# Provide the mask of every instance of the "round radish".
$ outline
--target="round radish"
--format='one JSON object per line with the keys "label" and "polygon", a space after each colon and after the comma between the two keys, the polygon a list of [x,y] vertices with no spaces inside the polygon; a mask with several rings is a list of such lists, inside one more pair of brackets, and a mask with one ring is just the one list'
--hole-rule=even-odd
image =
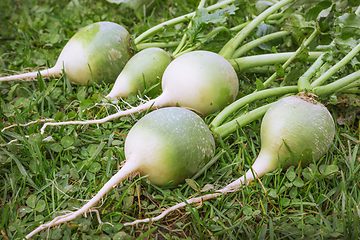
{"label": "round radish", "polygon": [[103,123],[122,116],[158,108],[170,106],[178,106],[191,109],[204,116],[208,115],[222,109],[228,104],[234,101],[238,93],[239,84],[236,72],[229,62],[221,56],[215,53],[207,51],[193,51],[182,55],[171,62],[166,69],[163,75],[162,82],[162,87],[163,93],[155,99],[149,101],[142,105],[124,111],[120,111],[114,114],[99,120],[77,121],[73,121],[53,123],[45,123],[40,132],[43,134],[46,127],[50,125],[53,126],[61,125],[78,124],[82,125]]}
{"label": "round radish", "polygon": [[[299,96],[290,96],[279,100],[270,107],[263,118],[261,126],[261,149],[259,154],[252,166],[245,175],[229,184],[215,193],[209,194],[195,198],[189,199],[171,207],[158,216],[151,218],[151,221],[158,221],[170,212],[185,206],[189,204],[201,202],[216,197],[229,192],[236,191],[256,178],[260,178],[267,173],[279,168],[279,167],[286,168],[292,165],[297,166],[301,165],[305,166],[313,161],[317,161],[327,152],[333,141],[335,130],[335,123],[329,111],[322,104],[307,96],[303,95]],[[125,226],[137,224],[141,222],[150,222],[149,218],[124,224]]]}
{"label": "round radish", "polygon": [[[261,127],[261,149],[259,154],[252,166],[252,170],[256,173],[255,177],[261,177],[266,173],[270,172],[280,167],[285,169],[292,165],[297,166],[300,164],[304,167],[313,161],[317,161],[327,152],[333,141],[335,130],[335,123],[330,113],[325,106],[311,98],[304,95],[290,96],[279,100],[271,106],[264,116]],[[246,173],[246,181],[249,182],[255,179],[251,170]],[[229,185],[228,188],[234,186],[238,188],[237,184],[244,184],[244,176],[234,183]]]}
{"label": "round radish", "polygon": [[[165,51],[159,48],[149,48],[141,51],[136,54],[128,61],[118,77],[117,78],[113,87],[109,94],[105,97],[108,99],[115,99],[128,97],[130,93],[135,94],[139,91],[143,91],[147,88],[152,86],[157,83],[158,78],[160,81],[166,68],[172,60],[171,56]],[[160,90],[159,86],[156,90]]]}
{"label": "round radish", "polygon": [[[54,67],[39,72],[44,77],[52,76],[53,77],[60,77],[63,70],[71,83],[87,85],[85,84],[95,82],[99,83],[103,81],[110,82],[114,82],[116,78],[120,73],[126,63],[132,55],[131,42],[131,37],[127,30],[122,26],[112,22],[96,22],[79,30],[68,42],[63,49]],[[0,81],[6,81],[18,79],[37,78],[38,71],[28,73],[0,78]]]}
{"label": "round radish", "polygon": [[135,172],[139,172],[141,176],[146,176],[153,184],[160,185],[176,185],[191,177],[198,171],[214,156],[215,150],[215,143],[211,132],[203,120],[195,113],[187,109],[175,107],[170,107],[154,111],[146,115],[142,118],[132,127],[127,136],[124,147],[126,159],[125,165],[112,177],[90,201],[77,211],[61,216],[57,217],[50,222],[42,225],[26,236],[27,239],[43,229],[57,225],[74,219],[78,216],[89,211],[104,195],[119,183]]}
{"label": "round radish", "polygon": [[157,185],[162,185],[171,182],[171,185],[177,185],[193,175],[213,157],[215,150],[215,144],[211,132],[208,127],[198,115],[191,111],[183,108],[172,107],[159,109],[148,114],[137,122],[131,129],[126,139],[124,147],[127,164],[133,161],[141,175],[149,175],[147,178],[153,183]]}

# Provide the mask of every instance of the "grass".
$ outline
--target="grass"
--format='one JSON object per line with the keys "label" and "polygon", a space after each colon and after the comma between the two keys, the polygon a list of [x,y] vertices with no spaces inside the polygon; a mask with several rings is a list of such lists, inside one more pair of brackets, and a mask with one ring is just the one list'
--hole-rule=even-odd
{"label": "grass", "polygon": [[[41,232],[33,239],[261,239],[358,239],[360,229],[359,134],[358,129],[359,119],[355,112],[355,119],[351,124],[337,125],[335,140],[328,153],[319,161],[305,168],[295,167],[271,173],[245,187],[242,191],[231,193],[203,203],[200,207],[190,207],[172,213],[161,221],[132,227],[124,227],[122,223],[159,214],[161,210],[195,196],[218,189],[244,174],[260,150],[260,119],[240,129],[217,143],[217,161],[199,177],[175,188],[162,188],[136,176],[123,182],[113,189],[97,207],[103,223],[99,224],[94,211],[73,221]],[[38,225],[81,206],[96,193],[107,180],[119,169],[124,158],[123,143],[130,128],[144,113],[117,119],[100,125],[55,127],[48,129],[43,138],[39,133],[42,122],[25,127],[14,127],[0,133],[0,239],[21,239]],[[1,75],[49,66],[53,66],[63,46],[79,28],[97,21],[114,21],[126,27],[134,37],[166,19],[190,12],[196,7],[197,1],[153,1],[145,15],[105,1],[85,1],[56,2],[49,0],[21,1],[3,0],[0,4],[0,26],[1,32],[0,63]],[[0,83],[0,129],[16,123],[24,123],[46,118],[65,120],[101,118],[117,110],[114,106],[95,104],[111,89],[111,85],[71,86],[64,75],[61,79],[41,79],[37,81]],[[252,80],[255,75],[239,73],[242,96],[254,90]],[[150,40],[164,39],[171,40],[181,37],[175,28],[154,36]],[[139,98],[133,96],[118,105],[121,109],[140,103]],[[244,15],[240,13],[228,19],[228,24],[234,26],[244,21]],[[344,108],[333,106],[330,110],[337,119],[344,115]],[[216,50],[220,47],[216,43],[223,41],[224,35],[203,47]],[[268,75],[257,74],[260,80]],[[209,124],[214,116],[205,119]],[[15,139],[14,144],[5,144]],[[354,110],[347,114],[354,115]]]}

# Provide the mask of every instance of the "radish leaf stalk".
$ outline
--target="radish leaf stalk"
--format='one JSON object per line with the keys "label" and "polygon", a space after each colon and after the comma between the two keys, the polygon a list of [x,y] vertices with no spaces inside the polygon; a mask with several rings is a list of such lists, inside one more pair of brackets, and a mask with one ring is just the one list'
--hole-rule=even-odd
{"label": "radish leaf stalk", "polygon": [[257,119],[261,118],[264,115],[271,105],[271,103],[264,105],[248,112],[247,112],[233,120],[229,122],[223,124],[216,128],[213,128],[212,131],[217,135],[222,138],[228,135],[233,132],[237,129],[246,125],[252,122]]}
{"label": "radish leaf stalk", "polygon": [[309,92],[311,89],[310,80],[316,73],[321,67],[324,63],[324,59],[325,53],[318,57],[318,58],[303,75],[299,78],[298,83],[298,88],[299,92]]}
{"label": "radish leaf stalk", "polygon": [[292,0],[283,0],[278,2],[263,12],[254,19],[248,24],[234,37],[229,41],[224,46],[219,53],[222,56],[227,59],[231,58],[234,52],[249,33],[270,15],[281,8],[282,7],[292,2]]}
{"label": "radish leaf stalk", "polygon": [[232,59],[241,57],[244,54],[251,49],[263,43],[270,41],[274,39],[279,38],[286,36],[290,34],[290,32],[286,31],[281,31],[273,33],[272,33],[258,38],[248,43],[241,46],[241,47],[234,51],[234,52],[231,58],[233,58]]}
{"label": "radish leaf stalk", "polygon": [[218,114],[217,115],[211,123],[210,125],[215,128],[219,127],[228,116],[245,105],[250,103],[254,101],[263,99],[276,96],[280,96],[286,94],[293,93],[297,93],[297,87],[295,86],[285,86],[287,87],[282,87],[270,89],[267,89],[249,94],[237,100],[225,108]]}
{"label": "radish leaf stalk", "polygon": [[[260,66],[271,65],[279,63],[283,63],[289,60],[294,54],[294,52],[285,52],[281,53],[273,53],[256,55],[252,56],[248,56],[234,59],[227,59],[237,72],[247,69]],[[309,52],[308,60],[313,61],[317,59],[323,52]]]}
{"label": "radish leaf stalk", "polygon": [[140,51],[149,48],[167,48],[174,47],[178,46],[179,42],[148,42],[146,43],[141,43],[137,45],[136,46],[137,51]]}
{"label": "radish leaf stalk", "polygon": [[[246,22],[245,22],[234,27],[230,28],[230,31],[236,31],[236,32],[241,30],[252,21],[248,21]],[[278,19],[284,17],[283,13],[275,13],[270,15],[265,19],[269,20]]]}
{"label": "radish leaf stalk", "polygon": [[327,80],[334,74],[342,67],[348,63],[352,58],[356,56],[356,55],[360,50],[360,44],[358,44],[340,61],[331,68],[325,73],[323,74],[317,79],[315,81],[311,83],[311,87],[313,88],[319,86],[325,82]]}
{"label": "radish leaf stalk", "polygon": [[314,87],[311,92],[317,95],[323,95],[328,94],[341,90],[341,88],[345,87],[349,87],[350,84],[360,79],[360,71],[357,71],[333,82],[323,86]]}
{"label": "radish leaf stalk", "polygon": [[339,89],[337,90],[340,91],[348,90],[348,89],[360,87],[360,79],[357,80],[347,85],[346,86]]}
{"label": "radish leaf stalk", "polygon": [[[294,53],[282,66],[283,69],[287,68],[290,64],[291,62],[295,60],[295,59],[312,41],[318,34],[318,30],[316,28],[313,32],[301,45]],[[277,75],[277,73],[275,73],[267,79],[264,83],[264,87],[266,88],[269,87],[272,82],[276,79]]]}

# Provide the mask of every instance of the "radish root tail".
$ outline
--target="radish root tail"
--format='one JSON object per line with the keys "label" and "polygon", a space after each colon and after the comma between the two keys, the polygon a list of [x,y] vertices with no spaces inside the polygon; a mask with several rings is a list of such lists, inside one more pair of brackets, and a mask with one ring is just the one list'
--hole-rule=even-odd
{"label": "radish root tail", "polygon": [[49,123],[45,123],[41,129],[40,131],[42,135],[44,133],[47,126],[51,126],[72,125],[82,125],[95,124],[99,124],[107,122],[115,119],[120,117],[145,111],[149,109],[152,110],[158,108],[163,107],[167,105],[168,104],[158,97],[157,99],[151,100],[139,106],[131,108],[127,110],[117,112],[117,113],[113,114],[101,119],[90,120],[80,121],[55,122]]}
{"label": "radish root tail", "polygon": [[[100,190],[91,200],[82,207],[76,211],[57,217],[48,223],[41,225],[31,232],[25,237],[28,239],[34,235],[42,230],[73,220],[77,217],[88,212],[95,211],[91,209],[98,201],[100,201],[103,196],[119,183],[128,177],[132,174],[137,171],[137,166],[133,164],[126,165],[117,172]],[[100,222],[101,224],[101,219]]]}
{"label": "radish root tail", "polygon": [[[244,176],[229,184],[215,193],[209,194],[195,198],[193,198],[186,200],[186,203],[184,202],[175,205],[169,208],[163,212],[159,215],[153,218],[149,218],[133,221],[134,222],[125,223],[124,226],[131,226],[140,223],[152,222],[157,221],[161,219],[171,212],[180,208],[184,207],[188,204],[202,203],[203,202],[210,199],[215,198],[224,194],[237,191],[242,187],[244,187]],[[247,179],[246,184],[247,184],[253,180],[253,178],[249,178],[251,179]]]}
{"label": "radish root tail", "polygon": [[167,215],[169,213],[177,209],[184,207],[188,204],[190,204],[202,202],[212,198],[218,197],[219,196],[223,194],[219,192],[217,193],[209,194],[199,197],[190,199],[186,201],[188,203],[183,202],[173,206],[166,210],[156,217],[152,218],[148,218],[134,221],[133,222],[125,223],[124,226],[128,226],[135,225],[139,223],[152,222],[157,221],[161,219]]}
{"label": "radish root tail", "polygon": [[44,78],[47,77],[60,77],[61,75],[62,68],[60,66],[56,65],[53,68],[41,70],[42,71],[37,71],[31,72],[15,75],[0,77],[0,82],[7,81],[19,80],[22,81],[32,81],[36,80],[38,73]]}
{"label": "radish root tail", "polygon": [[5,127],[0,131],[3,132],[8,129],[18,126],[22,126],[23,127],[38,123],[49,122],[47,121],[52,121],[55,119],[51,119],[52,118],[48,119],[41,119],[29,122],[25,124],[18,123]]}

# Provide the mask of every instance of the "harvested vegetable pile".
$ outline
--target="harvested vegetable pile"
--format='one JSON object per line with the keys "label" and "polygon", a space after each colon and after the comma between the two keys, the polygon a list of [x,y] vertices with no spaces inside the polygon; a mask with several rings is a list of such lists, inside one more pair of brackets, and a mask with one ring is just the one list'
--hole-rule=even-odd
{"label": "harvested vegetable pile", "polygon": [[316,2],[282,0],[274,2],[225,0],[221,1],[148,1],[108,0],[92,2],[85,0],[56,3],[49,1],[14,2],[6,0],[0,3],[1,44],[0,51],[0,239],[281,239],[356,239],[360,234],[359,119],[360,85],[360,8],[355,1],[326,1]]}

